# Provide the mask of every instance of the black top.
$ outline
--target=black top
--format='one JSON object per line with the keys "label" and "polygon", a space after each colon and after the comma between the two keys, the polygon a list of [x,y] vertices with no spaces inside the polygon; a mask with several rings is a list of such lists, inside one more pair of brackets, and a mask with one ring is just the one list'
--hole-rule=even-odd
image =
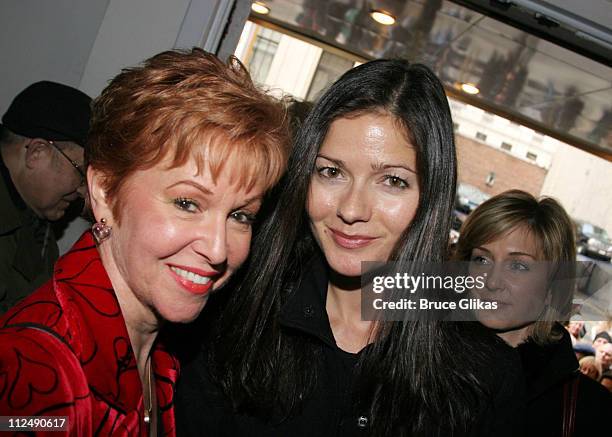
{"label": "black top", "polygon": [[559,326],[563,336],[560,341],[543,347],[531,342],[527,342],[517,346],[522,360],[527,384],[527,436],[557,437],[562,435],[563,410],[563,394],[564,386],[579,377],[576,409],[575,437],[584,436],[599,435],[604,431],[609,432],[610,428],[608,421],[612,410],[612,394],[600,384],[580,373],[578,362],[574,353],[568,331]]}
{"label": "black top", "polygon": [[[321,361],[312,364],[318,367],[316,385],[309,399],[303,402],[301,410],[286,420],[275,419],[267,420],[245,414],[235,414],[208,375],[205,351],[190,362],[182,363],[181,377],[177,385],[176,404],[177,436],[214,436],[343,437],[368,435],[368,417],[366,411],[359,411],[351,395],[354,381],[353,372],[360,354],[352,354],[339,349],[335,342],[325,307],[328,282],[326,268],[323,262],[315,262],[303,277],[298,288],[288,299],[280,314],[280,325],[288,330],[296,330],[317,340],[323,345]],[[496,365],[482,370],[488,380],[494,385],[495,398],[487,404],[487,411],[476,412],[482,419],[472,435],[485,436],[516,436],[522,434],[524,410],[522,376],[518,357],[511,348],[500,342],[499,360]]]}

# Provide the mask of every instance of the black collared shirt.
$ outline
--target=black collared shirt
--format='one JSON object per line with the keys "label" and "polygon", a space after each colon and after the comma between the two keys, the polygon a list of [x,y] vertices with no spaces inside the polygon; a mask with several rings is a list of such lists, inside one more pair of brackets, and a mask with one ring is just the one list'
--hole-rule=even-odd
{"label": "black collared shirt", "polygon": [[[203,354],[195,360],[182,365],[182,373],[177,386],[176,406],[177,434],[182,436],[301,437],[356,437],[369,435],[369,419],[367,411],[361,411],[352,396],[355,380],[355,367],[360,355],[345,352],[336,345],[326,310],[328,279],[325,262],[316,257],[306,266],[305,273],[281,310],[279,321],[283,327],[308,335],[320,342],[322,353],[319,360],[311,364],[318,367],[317,382],[309,398],[302,403],[301,410],[289,418],[279,423],[248,415],[234,413],[212,382],[207,371],[206,359]],[[498,436],[516,437],[521,435],[523,420],[522,385],[518,382],[521,372],[511,367],[501,357],[499,368],[485,370],[499,377],[499,390],[478,430],[475,430],[474,436]],[[517,357],[513,365],[519,366]]]}

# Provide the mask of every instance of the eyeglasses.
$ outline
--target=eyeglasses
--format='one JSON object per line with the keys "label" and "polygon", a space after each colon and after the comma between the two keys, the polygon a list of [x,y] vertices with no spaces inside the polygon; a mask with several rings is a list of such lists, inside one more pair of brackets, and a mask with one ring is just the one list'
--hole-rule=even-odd
{"label": "eyeglasses", "polygon": [[47,140],[49,144],[50,144],[64,157],[70,162],[72,166],[76,169],[80,176],[80,186],[84,186],[86,178],[85,173],[85,172],[82,166],[78,164],[75,160],[72,159],[61,150],[60,147],[55,144],[54,141],[48,140]]}

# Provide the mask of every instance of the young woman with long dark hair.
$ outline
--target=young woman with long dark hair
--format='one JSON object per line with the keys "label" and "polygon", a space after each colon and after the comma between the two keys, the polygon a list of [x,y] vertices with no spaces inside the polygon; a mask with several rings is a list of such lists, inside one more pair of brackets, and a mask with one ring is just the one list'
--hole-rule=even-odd
{"label": "young woman with long dark hair", "polygon": [[521,411],[518,365],[510,348],[478,324],[443,322],[371,322],[361,320],[361,261],[397,261],[402,266],[412,261],[441,262],[446,258],[456,179],[456,162],[452,122],[446,97],[439,81],[427,67],[398,60],[376,60],[348,71],[326,91],[303,123],[290,158],[287,173],[278,190],[278,201],[254,238],[253,255],[237,289],[230,296],[203,354],[187,366],[179,388],[178,429],[182,434],[260,436],[329,436],[370,435],[382,436],[520,435]]}

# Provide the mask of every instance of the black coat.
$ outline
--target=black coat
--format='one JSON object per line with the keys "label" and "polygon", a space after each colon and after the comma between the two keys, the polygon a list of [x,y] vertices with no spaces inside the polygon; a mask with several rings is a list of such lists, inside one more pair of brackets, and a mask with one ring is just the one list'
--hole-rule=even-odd
{"label": "black coat", "polygon": [[[206,363],[206,354],[203,350],[196,359],[182,364],[182,374],[177,386],[176,403],[177,436],[215,436],[317,437],[333,437],[368,436],[368,414],[358,409],[351,394],[354,381],[353,374],[359,355],[345,352],[338,348],[334,339],[325,308],[327,288],[327,276],[324,265],[320,263],[310,270],[298,289],[283,307],[280,318],[281,325],[288,330],[296,330],[315,339],[323,345],[322,359],[318,362],[317,383],[309,399],[303,403],[302,410],[288,419],[280,422],[244,414],[234,413],[209,376]],[[519,357],[513,349],[494,338],[494,342],[498,346],[496,358],[498,365],[483,368],[482,376],[495,394],[486,405],[486,410],[473,413],[479,418],[477,427],[472,436],[502,436],[515,437],[522,434],[524,411],[522,377]],[[485,328],[478,325],[486,335],[490,334]]]}
{"label": "black coat", "polygon": [[574,433],[575,437],[600,435],[607,432],[611,429],[609,422],[612,411],[612,394],[597,382],[579,373],[579,365],[574,353],[569,335],[565,329],[561,328],[563,336],[559,342],[542,347],[532,342],[526,342],[517,347],[522,360],[525,374],[527,391],[527,435],[535,437],[562,437],[563,405],[563,385],[579,377],[576,409],[576,421]]}

